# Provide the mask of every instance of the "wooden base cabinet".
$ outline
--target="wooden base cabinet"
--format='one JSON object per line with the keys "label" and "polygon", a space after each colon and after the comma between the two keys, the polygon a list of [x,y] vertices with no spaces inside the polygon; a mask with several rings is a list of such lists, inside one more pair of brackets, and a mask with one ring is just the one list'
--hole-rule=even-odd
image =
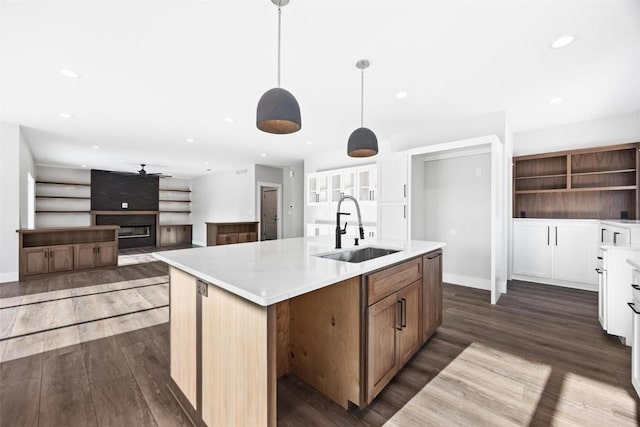
{"label": "wooden base cabinet", "polygon": [[20,279],[45,274],[70,271],[80,269],[109,266],[117,266],[118,256],[118,226],[91,226],[89,227],[68,227],[18,230],[19,236],[19,251]]}
{"label": "wooden base cabinet", "polygon": [[183,224],[181,225],[160,225],[159,227],[160,237],[159,246],[164,247],[180,245],[188,245],[192,243],[192,225],[187,225]]}
{"label": "wooden base cabinet", "polygon": [[422,307],[423,313],[423,336],[422,343],[426,342],[443,322],[442,313],[442,251],[439,250],[428,254],[423,257],[423,303]]}

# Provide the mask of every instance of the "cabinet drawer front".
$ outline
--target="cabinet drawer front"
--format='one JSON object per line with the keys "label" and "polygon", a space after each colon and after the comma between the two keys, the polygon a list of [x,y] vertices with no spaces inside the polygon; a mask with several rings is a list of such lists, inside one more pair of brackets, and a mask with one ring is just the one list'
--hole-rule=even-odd
{"label": "cabinet drawer front", "polygon": [[368,306],[412,283],[422,277],[422,258],[419,257],[393,267],[388,268],[379,272],[369,275],[367,280],[368,290]]}

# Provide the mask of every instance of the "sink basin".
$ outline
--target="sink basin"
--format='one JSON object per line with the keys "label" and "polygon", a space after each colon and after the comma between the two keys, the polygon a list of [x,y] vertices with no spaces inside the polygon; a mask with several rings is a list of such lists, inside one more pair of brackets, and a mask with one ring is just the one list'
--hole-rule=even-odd
{"label": "sink basin", "polygon": [[354,249],[346,251],[325,254],[316,256],[323,258],[331,259],[354,263],[358,263],[384,256],[399,252],[399,250],[374,247],[363,247],[365,248]]}

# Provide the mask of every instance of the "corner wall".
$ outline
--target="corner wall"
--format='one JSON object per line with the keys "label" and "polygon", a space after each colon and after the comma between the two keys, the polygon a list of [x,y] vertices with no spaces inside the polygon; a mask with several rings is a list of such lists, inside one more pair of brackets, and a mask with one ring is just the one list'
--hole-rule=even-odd
{"label": "corner wall", "polygon": [[0,123],[0,283],[18,281],[18,235],[15,230],[27,225],[27,172],[30,172],[35,179],[34,160],[28,145],[21,132],[19,125],[8,123]]}

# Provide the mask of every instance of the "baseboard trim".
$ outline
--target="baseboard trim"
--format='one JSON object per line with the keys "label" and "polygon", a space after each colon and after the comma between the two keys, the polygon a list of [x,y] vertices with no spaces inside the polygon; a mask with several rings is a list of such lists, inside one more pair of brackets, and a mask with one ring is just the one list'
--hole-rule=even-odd
{"label": "baseboard trim", "polygon": [[0,283],[14,282],[19,280],[19,276],[18,272],[11,272],[9,273],[0,273]]}
{"label": "baseboard trim", "polygon": [[514,274],[512,274],[512,280],[518,280],[523,281],[543,284],[574,289],[591,291],[596,292],[598,291],[598,285],[586,284],[582,283],[574,282],[557,281],[538,277],[525,276]]}
{"label": "baseboard trim", "polygon": [[443,282],[449,283],[462,286],[485,290],[491,290],[491,283],[490,279],[484,279],[476,277],[470,276],[459,275],[447,273],[443,273]]}

